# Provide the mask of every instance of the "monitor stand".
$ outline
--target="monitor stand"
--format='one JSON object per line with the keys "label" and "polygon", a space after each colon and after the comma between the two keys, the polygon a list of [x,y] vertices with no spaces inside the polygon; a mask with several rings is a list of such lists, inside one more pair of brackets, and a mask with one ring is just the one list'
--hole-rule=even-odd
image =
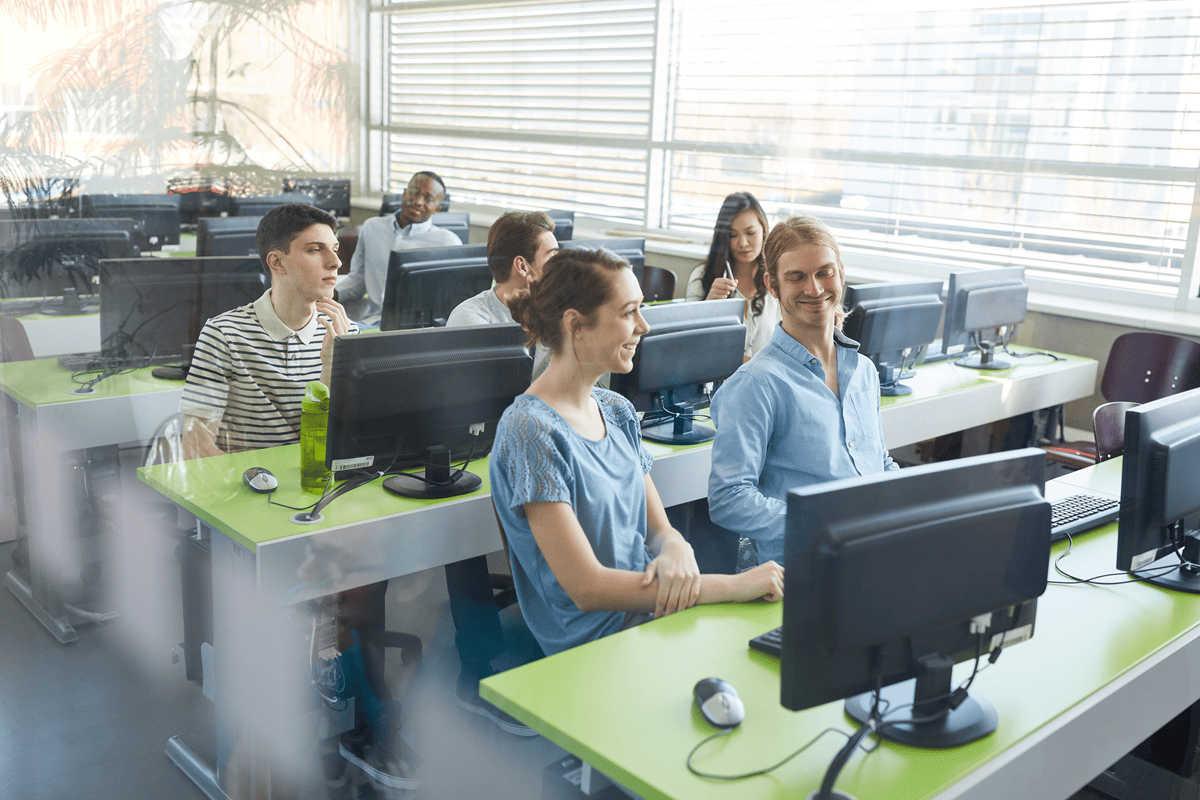
{"label": "monitor stand", "polygon": [[[450,450],[442,445],[426,449],[425,460],[424,480],[409,474],[396,474],[384,480],[383,487],[393,494],[414,499],[441,499],[466,494],[474,491],[482,485],[482,478],[464,469],[452,472],[450,464]],[[454,472],[458,472],[458,478],[452,480]]]}
{"label": "monitor stand", "polygon": [[1012,364],[1006,361],[994,359],[995,344],[991,342],[979,341],[979,354],[956,362],[957,365],[980,370],[1001,370],[1010,368]]}
{"label": "monitor stand", "polygon": [[1184,543],[1181,555],[1186,563],[1178,563],[1179,555],[1173,552],[1131,573],[1137,578],[1146,573],[1153,574],[1154,570],[1177,564],[1175,569],[1151,578],[1143,578],[1144,582],[1177,591],[1200,595],[1200,542],[1200,530],[1187,532],[1184,536]]}
{"label": "monitor stand", "polygon": [[880,390],[881,396],[903,396],[912,394],[913,388],[900,382],[902,378],[914,375],[911,371],[906,373],[899,367],[882,363],[877,365],[877,370],[879,374]]}
{"label": "monitor stand", "polygon": [[[943,655],[935,654],[919,658],[918,678],[885,687],[881,692],[881,706],[885,724],[879,728],[878,736],[901,744],[928,749],[948,749],[974,741],[992,733],[998,725],[998,713],[988,701],[969,695],[954,709],[950,705],[953,660]],[[861,724],[867,724],[873,705],[873,691],[846,699],[845,707],[846,714]],[[888,708],[897,709],[906,706],[902,711],[887,713]]]}
{"label": "monitor stand", "polygon": [[672,445],[682,445],[703,443],[715,439],[715,431],[711,428],[693,423],[694,410],[674,403],[672,390],[666,390],[666,397],[661,400],[662,408],[673,415],[673,419],[657,424],[641,428],[641,438],[654,442]]}

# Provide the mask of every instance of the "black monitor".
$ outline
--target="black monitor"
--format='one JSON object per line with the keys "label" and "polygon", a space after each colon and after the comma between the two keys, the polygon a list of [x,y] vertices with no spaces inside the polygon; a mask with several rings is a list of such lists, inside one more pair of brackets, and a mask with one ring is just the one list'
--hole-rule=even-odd
{"label": "black monitor", "polygon": [[211,245],[209,240],[212,234],[229,232],[256,233],[261,217],[247,216],[237,216],[233,217],[216,217],[200,218],[197,223],[196,238],[196,255],[200,257],[214,255],[208,251]]}
{"label": "black monitor", "polygon": [[554,234],[558,242],[572,241],[575,215],[575,211],[552,209],[545,212],[553,221],[555,224]]}
{"label": "black monitor", "polygon": [[[1024,268],[1016,267],[954,273],[950,273],[945,301],[945,321],[942,338],[942,351],[948,355],[960,350],[964,356],[976,348],[979,352],[976,356],[960,358],[956,363],[972,368],[992,370],[1009,368],[1012,364],[993,359],[995,345],[1006,341],[1011,335],[1013,326],[1025,320],[1028,288],[1024,281]],[[1000,328],[1007,329],[1007,334],[1001,335]]]}
{"label": "black monitor", "polygon": [[381,330],[398,330],[441,325],[458,304],[492,286],[493,276],[487,267],[486,245],[464,245],[456,247],[391,252],[380,320]]}
{"label": "black monitor", "polygon": [[[95,294],[103,268],[102,262],[108,259],[137,257],[141,255],[140,249],[131,242],[128,231],[108,229],[74,230],[67,228],[52,231],[40,227],[39,233],[4,250],[2,257],[8,265],[1,271],[17,278],[4,287],[7,295],[28,297],[59,297],[65,295],[83,298]],[[40,310],[44,313],[54,313],[54,303],[48,303]],[[68,313],[80,313],[76,306]]]}
{"label": "black monitor", "polygon": [[463,245],[468,243],[470,226],[469,213],[463,212],[442,212],[434,213],[429,220],[435,226],[449,231],[455,234]]}
{"label": "black monitor", "polygon": [[169,194],[154,195],[147,194],[114,195],[93,194],[81,196],[82,217],[87,218],[129,218],[140,222],[151,249],[160,250],[165,245],[178,245],[180,241],[181,217],[179,195]]}
{"label": "black monitor", "polygon": [[912,389],[899,381],[912,375],[905,369],[917,363],[925,347],[935,340],[942,317],[941,281],[919,281],[869,284],[847,287],[844,302],[849,311],[843,325],[843,334],[860,343],[860,352],[870,358],[879,373],[880,389],[883,396],[911,395]]}
{"label": "black monitor", "polygon": [[1150,583],[1190,593],[1200,593],[1200,405],[1200,389],[1195,389],[1137,406],[1126,411],[1116,566],[1124,570],[1138,570]]}
{"label": "black monitor", "polygon": [[[204,256],[234,257],[258,255],[256,230],[247,230],[228,229],[209,231],[205,237],[203,251]],[[198,243],[198,254],[200,248]],[[262,218],[252,218],[257,220]]]}
{"label": "black monitor", "polygon": [[380,209],[378,215],[381,216],[393,215],[401,209],[403,193],[385,193],[382,197]]}
{"label": "black monitor", "polygon": [[403,496],[435,498],[463,494],[478,488],[481,479],[468,471],[452,472],[449,464],[469,458],[480,458],[488,452],[501,414],[531,383],[532,357],[525,347],[525,334],[518,325],[439,328],[337,336],[333,354],[326,452],[326,466],[340,477],[354,470],[392,471],[425,466],[425,478],[398,474],[384,481],[385,488]]}
{"label": "black monitor", "polygon": [[282,188],[284,193],[296,193],[305,194],[311,197],[311,204],[337,217],[348,218],[351,214],[351,179],[293,178],[284,179]]}
{"label": "black monitor", "polygon": [[645,238],[611,238],[609,239],[572,240],[561,244],[564,248],[586,248],[593,249],[603,247],[626,259],[630,264],[640,281],[645,264]]}
{"label": "black monitor", "polygon": [[914,746],[932,748],[954,747],[990,734],[998,724],[995,710],[984,700],[956,690],[951,683],[952,665],[1032,637],[1037,598],[1046,590],[1050,547],[1050,504],[1043,499],[1045,455],[1040,449],[1027,448],[812,485],[788,492],[785,549],[785,579],[781,663],[781,704],[798,711],[848,697],[846,713],[864,724],[875,708],[874,691],[882,687],[880,736]]}
{"label": "black monitor", "polygon": [[[742,365],[745,345],[744,302],[737,298],[701,303],[667,303],[643,307],[642,313],[650,329],[642,337],[634,356],[632,369],[628,374],[612,374],[610,388],[630,399],[638,410],[646,412],[642,430],[643,439],[670,444],[694,444],[712,439],[716,433],[710,427],[692,424],[696,413],[687,402],[703,395],[705,384],[723,381]],[[664,421],[648,425],[660,418]]]}
{"label": "black monitor", "polygon": [[263,216],[276,207],[289,203],[313,204],[313,197],[300,191],[282,194],[251,196],[234,198],[232,202],[233,209],[232,214],[236,216]]}
{"label": "black monitor", "polygon": [[257,300],[268,286],[258,258],[150,258],[107,261],[101,284],[101,351],[106,357],[145,360],[148,365],[184,361],[182,369],[155,372],[160,377],[183,379],[190,353],[205,322],[212,317]]}

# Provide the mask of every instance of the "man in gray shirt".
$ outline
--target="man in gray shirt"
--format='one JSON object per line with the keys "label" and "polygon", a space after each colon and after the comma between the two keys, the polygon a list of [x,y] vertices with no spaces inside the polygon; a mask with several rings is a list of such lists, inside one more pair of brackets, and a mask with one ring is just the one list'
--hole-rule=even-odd
{"label": "man in gray shirt", "polygon": [[488,266],[494,277],[496,285],[460,303],[451,313],[447,320],[447,327],[498,324],[510,324],[514,322],[507,306],[508,301],[540,277],[544,264],[560,248],[553,234],[554,222],[543,212],[507,212],[495,221],[489,231],[487,246]]}

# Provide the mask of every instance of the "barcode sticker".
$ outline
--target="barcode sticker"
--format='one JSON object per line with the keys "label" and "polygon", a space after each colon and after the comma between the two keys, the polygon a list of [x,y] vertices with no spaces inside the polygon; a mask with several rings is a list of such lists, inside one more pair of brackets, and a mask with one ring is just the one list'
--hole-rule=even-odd
{"label": "barcode sticker", "polygon": [[332,463],[332,471],[337,472],[348,470],[368,468],[372,466],[374,462],[374,456],[359,457],[361,458],[334,460]]}
{"label": "barcode sticker", "polygon": [[991,641],[990,650],[1014,644],[1030,639],[1033,632],[1033,624],[1028,624],[1023,626],[1000,633],[994,635]]}
{"label": "barcode sticker", "polygon": [[1151,550],[1133,557],[1130,570],[1135,571],[1140,569],[1153,562],[1158,550]]}

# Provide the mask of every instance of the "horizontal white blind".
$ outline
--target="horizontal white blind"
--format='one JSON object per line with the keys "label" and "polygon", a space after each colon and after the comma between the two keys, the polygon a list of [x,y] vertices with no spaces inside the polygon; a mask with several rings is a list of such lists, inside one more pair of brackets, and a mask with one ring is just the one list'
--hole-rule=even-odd
{"label": "horizontal white blind", "polygon": [[671,227],[709,227],[725,193],[752,190],[774,216],[810,212],[828,219],[848,248],[937,260],[953,265],[1022,265],[1032,275],[1174,296],[1177,290],[1195,189],[1200,128],[1196,49],[1200,10],[1196,2],[1049,2],[1028,6],[991,2],[770,2],[738,5],[719,0],[675,0],[668,133],[661,145],[670,151],[666,217]]}
{"label": "horizontal white blind", "polygon": [[566,208],[610,218],[638,221],[644,220],[656,11],[655,0],[579,0],[570,3],[506,0],[499,2],[397,2],[388,8],[388,84],[387,119],[389,184],[401,188],[416,169],[431,168],[445,176],[453,198],[492,205]]}

